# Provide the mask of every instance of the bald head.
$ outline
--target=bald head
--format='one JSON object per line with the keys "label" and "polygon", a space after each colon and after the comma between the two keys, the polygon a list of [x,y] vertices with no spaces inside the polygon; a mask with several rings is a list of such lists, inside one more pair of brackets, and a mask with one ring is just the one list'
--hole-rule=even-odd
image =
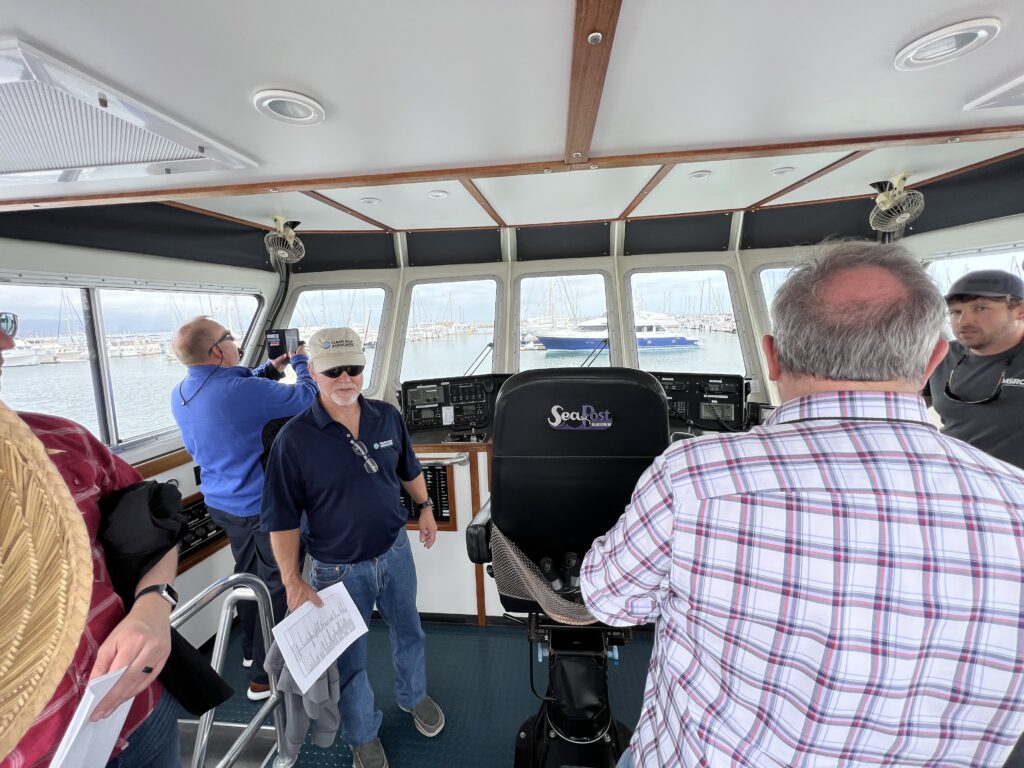
{"label": "bald head", "polygon": [[175,332],[172,339],[172,347],[178,359],[186,366],[201,365],[237,364],[237,348],[234,348],[235,356],[234,362],[229,362],[231,350],[223,349],[218,343],[227,331],[223,326],[207,316],[198,316],[181,325]]}
{"label": "bald head", "polygon": [[940,337],[945,314],[943,298],[919,262],[899,245],[861,242],[846,242],[828,246],[795,269],[776,295],[772,305],[774,348],[781,374],[827,381],[878,383],[898,381],[917,386],[928,369]]}

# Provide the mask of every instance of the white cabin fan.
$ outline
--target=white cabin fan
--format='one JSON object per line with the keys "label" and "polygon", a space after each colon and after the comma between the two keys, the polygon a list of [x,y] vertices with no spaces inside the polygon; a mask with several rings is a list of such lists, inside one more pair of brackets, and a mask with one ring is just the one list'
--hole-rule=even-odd
{"label": "white cabin fan", "polygon": [[887,181],[876,182],[871,185],[879,194],[875,197],[875,206],[869,217],[869,223],[873,230],[883,233],[897,233],[902,231],[906,225],[917,219],[923,211],[925,206],[923,194],[916,190],[906,190],[904,186],[908,176],[907,172],[900,172]]}
{"label": "white cabin fan", "polygon": [[276,230],[268,232],[264,239],[266,249],[272,259],[285,264],[297,263],[305,256],[305,249],[303,244],[294,231],[301,222],[295,221],[287,221],[281,216],[274,216]]}

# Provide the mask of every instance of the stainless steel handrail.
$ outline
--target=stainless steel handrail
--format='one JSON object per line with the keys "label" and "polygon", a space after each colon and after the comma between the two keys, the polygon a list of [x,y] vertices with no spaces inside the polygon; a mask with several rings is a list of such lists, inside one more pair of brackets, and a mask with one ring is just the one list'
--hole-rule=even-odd
{"label": "stainless steel handrail", "polygon": [[[242,600],[256,600],[265,649],[272,645],[270,617],[272,613],[271,597],[265,581],[249,573],[236,573],[215,582],[175,611],[171,617],[171,627],[178,628],[222,595],[228,592],[221,610],[218,628],[215,638],[211,664],[218,675],[224,670],[224,665],[233,612],[237,603]],[[276,675],[268,672],[271,694],[244,729],[218,764],[216,768],[230,768],[236,761],[245,747],[255,735],[268,715],[273,714],[278,746],[284,741],[284,722],[281,710]],[[191,767],[200,768],[205,764],[207,748],[215,710],[210,710],[200,717]]]}

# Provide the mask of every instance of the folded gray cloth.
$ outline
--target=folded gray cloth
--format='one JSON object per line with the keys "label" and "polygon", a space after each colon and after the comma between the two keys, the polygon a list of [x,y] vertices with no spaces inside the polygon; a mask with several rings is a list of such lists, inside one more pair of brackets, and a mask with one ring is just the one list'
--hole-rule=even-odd
{"label": "folded gray cloth", "polygon": [[266,655],[265,670],[277,676],[277,687],[283,698],[286,722],[285,733],[285,743],[278,745],[279,756],[286,761],[295,759],[306,737],[310,722],[314,720],[313,743],[321,747],[328,747],[332,745],[340,725],[340,715],[338,703],[340,692],[339,674],[336,664],[331,664],[323,675],[303,695],[287,666],[275,641]]}

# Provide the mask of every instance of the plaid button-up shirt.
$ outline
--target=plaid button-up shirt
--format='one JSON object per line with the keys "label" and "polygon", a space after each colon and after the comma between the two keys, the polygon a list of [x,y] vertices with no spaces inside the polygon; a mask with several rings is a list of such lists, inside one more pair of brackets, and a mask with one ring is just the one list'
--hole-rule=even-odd
{"label": "plaid button-up shirt", "polygon": [[593,615],[613,626],[656,622],[656,637],[640,720],[630,746],[637,766],[967,766],[1001,766],[1024,726],[1024,472],[938,433],[928,422],[921,398],[909,394],[848,391],[815,395],[783,404],[769,424],[744,433],[704,437],[674,444],[641,476],[629,507],[614,528],[596,542],[582,564],[581,585]]}
{"label": "plaid button-up shirt", "polygon": [[[43,444],[69,489],[84,518],[90,539],[93,568],[93,585],[90,606],[84,631],[72,661],[52,697],[13,751],[0,762],[0,768],[24,768],[49,765],[84,693],[100,645],[126,615],[123,600],[114,592],[102,547],[97,539],[100,522],[99,498],[142,479],[135,469],[113,454],[98,440],[81,426],[64,418],[33,413],[18,413]],[[148,688],[137,694],[114,751],[115,755],[127,745],[126,739],[146,718],[154,708],[163,687],[155,680]]]}

